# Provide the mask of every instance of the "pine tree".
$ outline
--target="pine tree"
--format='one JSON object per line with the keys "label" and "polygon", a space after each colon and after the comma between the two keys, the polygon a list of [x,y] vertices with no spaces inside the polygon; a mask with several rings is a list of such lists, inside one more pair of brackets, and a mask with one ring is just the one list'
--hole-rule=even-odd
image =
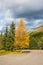
{"label": "pine tree", "polygon": [[14,44],[15,32],[15,25],[13,21],[11,25],[10,24],[10,29],[8,37],[9,35],[9,37],[10,49],[12,52],[14,48]]}
{"label": "pine tree", "polygon": [[29,38],[28,33],[25,27],[23,20],[21,19],[17,29],[16,28],[15,37],[15,48],[19,49],[19,48],[21,49],[24,48],[22,49],[27,48],[29,47]]}
{"label": "pine tree", "polygon": [[10,51],[13,51],[14,47],[14,43],[15,31],[15,25],[13,21],[10,26],[10,27],[9,31],[7,26],[3,36],[3,44],[2,42],[3,46],[3,49]]}
{"label": "pine tree", "polygon": [[6,27],[6,29],[4,33],[2,41],[3,49],[7,50],[6,49],[7,40],[8,34],[8,27]]}

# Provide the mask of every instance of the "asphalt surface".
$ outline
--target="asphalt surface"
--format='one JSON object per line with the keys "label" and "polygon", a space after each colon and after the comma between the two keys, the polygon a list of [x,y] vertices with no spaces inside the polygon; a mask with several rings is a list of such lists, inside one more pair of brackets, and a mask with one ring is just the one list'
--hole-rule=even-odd
{"label": "asphalt surface", "polygon": [[43,65],[43,50],[30,50],[30,52],[26,54],[18,54],[16,55],[17,54],[8,55],[0,56],[0,65]]}

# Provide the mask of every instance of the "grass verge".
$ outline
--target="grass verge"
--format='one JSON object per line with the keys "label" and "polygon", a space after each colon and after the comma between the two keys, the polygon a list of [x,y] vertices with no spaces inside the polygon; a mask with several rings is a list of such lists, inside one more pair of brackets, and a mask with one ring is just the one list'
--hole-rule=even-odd
{"label": "grass verge", "polygon": [[11,52],[11,51],[0,50],[0,56],[10,54],[24,54],[24,52],[20,51],[15,51]]}

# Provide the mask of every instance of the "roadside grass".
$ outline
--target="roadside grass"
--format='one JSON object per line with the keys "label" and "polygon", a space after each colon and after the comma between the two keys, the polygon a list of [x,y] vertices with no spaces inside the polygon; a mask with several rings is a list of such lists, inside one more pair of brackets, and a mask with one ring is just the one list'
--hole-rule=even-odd
{"label": "roadside grass", "polygon": [[0,50],[0,56],[10,54],[26,54],[24,52],[20,51],[12,51],[14,52],[10,51]]}

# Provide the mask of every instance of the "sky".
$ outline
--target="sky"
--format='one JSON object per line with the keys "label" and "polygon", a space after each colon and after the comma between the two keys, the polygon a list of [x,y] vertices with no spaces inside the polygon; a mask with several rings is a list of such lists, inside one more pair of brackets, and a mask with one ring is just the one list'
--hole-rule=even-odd
{"label": "sky", "polygon": [[33,31],[35,28],[40,26],[43,25],[43,0],[0,0],[0,32],[4,32],[7,25],[9,27],[12,21],[14,21],[16,28],[20,20],[20,18],[23,18],[25,24],[28,31]]}

